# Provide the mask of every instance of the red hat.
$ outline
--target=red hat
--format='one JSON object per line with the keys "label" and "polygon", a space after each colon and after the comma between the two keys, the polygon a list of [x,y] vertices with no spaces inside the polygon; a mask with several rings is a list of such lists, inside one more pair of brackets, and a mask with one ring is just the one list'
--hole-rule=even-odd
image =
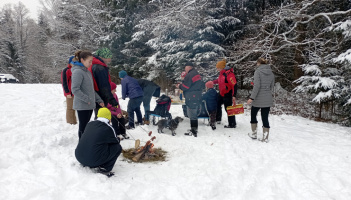
{"label": "red hat", "polygon": [[111,82],[110,81],[111,91],[115,89],[116,89],[117,85],[113,82]]}
{"label": "red hat", "polygon": [[208,81],[208,83],[207,81],[205,85],[206,87],[207,88],[213,88],[214,87],[214,83],[212,81]]}
{"label": "red hat", "polygon": [[181,78],[184,78],[187,74],[184,70],[181,74]]}

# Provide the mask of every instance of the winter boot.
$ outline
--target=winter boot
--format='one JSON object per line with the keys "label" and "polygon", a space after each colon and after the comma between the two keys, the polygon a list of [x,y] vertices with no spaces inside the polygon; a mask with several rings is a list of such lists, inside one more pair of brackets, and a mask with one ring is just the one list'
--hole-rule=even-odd
{"label": "winter boot", "polygon": [[257,123],[251,123],[251,127],[252,131],[251,133],[248,133],[249,137],[251,137],[253,139],[257,139]]}
{"label": "winter boot", "polygon": [[268,142],[269,132],[269,128],[267,128],[263,127],[263,137],[261,141],[264,142]]}
{"label": "winter boot", "polygon": [[125,134],[121,134],[124,139],[129,139],[130,138],[127,134],[123,133]]}
{"label": "winter boot", "polygon": [[192,129],[188,129],[186,133],[183,134],[187,136],[192,136],[193,134]]}
{"label": "winter boot", "polygon": [[97,170],[97,172],[107,176],[109,178],[113,176],[114,174],[114,172],[108,171],[104,168],[99,166]]}
{"label": "winter boot", "polygon": [[192,136],[197,137],[198,121],[199,120],[192,120],[190,121],[191,123],[191,129],[186,133],[185,134],[185,135],[190,136]]}

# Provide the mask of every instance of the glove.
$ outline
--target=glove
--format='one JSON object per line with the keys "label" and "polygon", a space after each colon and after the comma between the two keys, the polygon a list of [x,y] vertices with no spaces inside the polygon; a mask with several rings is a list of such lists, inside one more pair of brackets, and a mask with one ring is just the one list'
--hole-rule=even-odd
{"label": "glove", "polygon": [[121,135],[117,135],[117,137],[118,137],[120,141],[124,139],[125,138]]}

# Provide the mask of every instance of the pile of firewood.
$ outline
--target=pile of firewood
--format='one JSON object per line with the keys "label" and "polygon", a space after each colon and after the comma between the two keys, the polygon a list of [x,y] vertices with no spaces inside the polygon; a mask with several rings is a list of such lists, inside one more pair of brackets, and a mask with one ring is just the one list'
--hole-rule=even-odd
{"label": "pile of firewood", "polygon": [[156,138],[155,136],[151,137],[152,131],[151,131],[147,134],[152,138],[146,142],[144,146],[140,146],[140,141],[139,139],[135,140],[135,148],[125,149],[123,149],[123,155],[125,158],[134,162],[150,162],[165,161],[167,152],[163,150],[160,148],[154,148],[154,144],[152,143]]}
{"label": "pile of firewood", "polygon": [[[132,161],[137,162],[145,160],[154,160],[158,158],[163,157],[164,152],[154,148],[153,149],[154,145],[152,142],[157,138],[154,136],[149,140],[148,140],[144,146],[140,146],[140,140],[136,140],[135,143],[135,149],[131,149],[128,153],[132,156],[131,159]],[[152,133],[152,131],[151,130],[148,134],[150,137]]]}
{"label": "pile of firewood", "polygon": [[152,140],[147,141],[145,145],[141,147],[139,146],[141,141],[137,140],[136,141],[135,151],[132,153],[136,155],[131,159],[135,162],[137,162],[142,159],[148,159],[153,156],[155,156],[155,150],[153,149],[154,145],[154,144],[150,142],[157,138],[155,136],[150,139]]}

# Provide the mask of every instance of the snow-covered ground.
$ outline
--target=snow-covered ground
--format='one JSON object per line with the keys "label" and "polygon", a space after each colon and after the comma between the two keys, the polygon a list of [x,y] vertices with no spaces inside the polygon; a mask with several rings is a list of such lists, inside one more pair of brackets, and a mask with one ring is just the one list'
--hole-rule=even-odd
{"label": "snow-covered ground", "polygon": [[[351,198],[351,128],[308,120],[300,117],[290,116],[270,116],[271,130],[269,143],[263,143],[249,139],[247,135],[250,129],[250,117],[248,112],[237,117],[237,129],[223,129],[226,119],[214,131],[200,121],[198,138],[182,135],[190,126],[189,118],[185,119],[176,131],[177,135],[173,137],[168,129],[164,134],[158,134],[155,125],[143,126],[144,130],[139,127],[128,132],[135,138],[145,142],[150,138],[146,131],[151,130],[157,138],[154,143],[156,147],[160,147],[168,151],[167,162],[151,163],[132,163],[125,161],[122,154],[118,159],[114,168],[115,176],[110,178],[82,167],[75,159],[74,152],[78,138],[77,134],[78,126],[65,123],[65,101],[60,84],[0,84],[0,187],[1,199],[41,199],[45,200],[56,199],[72,200],[81,199],[139,199],[146,200],[185,199],[193,200],[210,199],[295,199],[330,199],[347,200]],[[171,110],[172,116],[183,116],[181,105],[172,105]],[[121,142],[123,148],[130,148],[134,146],[134,140],[125,140]],[[127,101],[120,100],[122,108],[126,108]],[[152,99],[151,108],[155,108],[155,99]],[[116,88],[120,95],[120,85]]]}

